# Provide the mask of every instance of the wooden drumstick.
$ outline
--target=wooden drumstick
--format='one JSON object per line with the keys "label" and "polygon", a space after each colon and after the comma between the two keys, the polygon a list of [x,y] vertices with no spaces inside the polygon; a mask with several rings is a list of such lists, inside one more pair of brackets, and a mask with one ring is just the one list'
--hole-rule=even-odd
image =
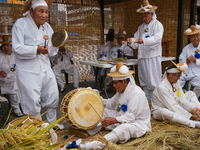
{"label": "wooden drumstick", "polygon": [[89,104],[94,110],[101,119],[103,119],[93,106],[90,101],[89,103],[88,101]]}
{"label": "wooden drumstick", "polygon": [[44,48],[46,48],[47,44],[46,46],[46,40],[50,39],[49,38],[49,36],[48,35],[44,35],[43,37],[45,40]]}

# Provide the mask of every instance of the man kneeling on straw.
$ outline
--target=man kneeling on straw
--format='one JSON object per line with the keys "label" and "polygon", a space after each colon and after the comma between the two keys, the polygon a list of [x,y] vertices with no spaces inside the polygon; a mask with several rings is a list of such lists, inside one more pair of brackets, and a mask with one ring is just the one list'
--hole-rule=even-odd
{"label": "man kneeling on straw", "polygon": [[[113,77],[113,85],[117,92],[112,98],[108,99],[103,99],[104,107],[104,112],[102,121],[98,125],[92,129],[86,131],[91,135],[97,133],[102,127],[108,130],[113,130],[104,136],[106,140],[110,141],[113,143],[118,143],[116,142],[124,143],[131,138],[135,138],[143,136],[147,131],[151,131],[150,117],[151,117],[149,106],[146,98],[144,93],[141,88],[136,85],[133,76],[134,70],[129,70],[127,66],[123,65],[123,62],[118,62],[110,71],[107,75]],[[87,144],[91,142],[87,142],[86,146],[87,147]]]}
{"label": "man kneeling on straw", "polygon": [[152,105],[151,109],[153,117],[154,118],[160,120],[169,120],[175,122],[177,122],[190,127],[196,128],[200,128],[200,122],[198,121],[192,121],[195,120],[200,120],[200,104],[194,92],[190,91],[183,93],[183,91],[178,81],[181,75],[182,71],[184,74],[188,67],[186,63],[180,62],[179,64],[175,64],[172,60],[173,65],[169,66],[166,70],[160,83],[158,87],[154,90],[152,100]]}

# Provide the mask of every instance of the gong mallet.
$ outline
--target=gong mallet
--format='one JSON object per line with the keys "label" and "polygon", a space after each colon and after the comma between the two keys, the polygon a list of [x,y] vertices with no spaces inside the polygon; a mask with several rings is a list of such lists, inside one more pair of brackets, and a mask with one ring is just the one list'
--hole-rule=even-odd
{"label": "gong mallet", "polygon": [[44,48],[46,48],[47,44],[46,45],[46,40],[50,39],[49,38],[49,36],[48,35],[44,35],[43,38],[45,39]]}
{"label": "gong mallet", "polygon": [[93,106],[90,101],[89,103],[88,101],[89,104],[97,114],[101,119],[103,119]]}

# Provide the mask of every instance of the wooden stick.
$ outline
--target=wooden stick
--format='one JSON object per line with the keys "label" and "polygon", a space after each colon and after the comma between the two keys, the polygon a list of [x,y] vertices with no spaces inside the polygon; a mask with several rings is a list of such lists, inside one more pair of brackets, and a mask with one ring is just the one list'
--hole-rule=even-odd
{"label": "wooden stick", "polygon": [[90,101],[89,103],[88,101],[89,104],[94,110],[101,119],[103,119],[93,106]]}

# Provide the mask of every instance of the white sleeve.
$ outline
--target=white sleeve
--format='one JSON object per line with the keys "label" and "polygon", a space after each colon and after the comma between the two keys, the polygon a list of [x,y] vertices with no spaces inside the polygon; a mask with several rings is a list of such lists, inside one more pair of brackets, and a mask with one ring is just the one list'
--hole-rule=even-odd
{"label": "white sleeve", "polygon": [[20,59],[34,59],[36,57],[37,53],[37,47],[36,45],[34,46],[25,45],[24,42],[24,36],[25,38],[24,31],[25,29],[23,24],[19,24],[21,23],[17,20],[12,29],[12,45],[13,51],[16,57],[18,57]]}
{"label": "white sleeve", "polygon": [[183,62],[187,64],[186,59],[187,59],[187,55],[185,51],[185,47],[179,57],[179,62]]}

